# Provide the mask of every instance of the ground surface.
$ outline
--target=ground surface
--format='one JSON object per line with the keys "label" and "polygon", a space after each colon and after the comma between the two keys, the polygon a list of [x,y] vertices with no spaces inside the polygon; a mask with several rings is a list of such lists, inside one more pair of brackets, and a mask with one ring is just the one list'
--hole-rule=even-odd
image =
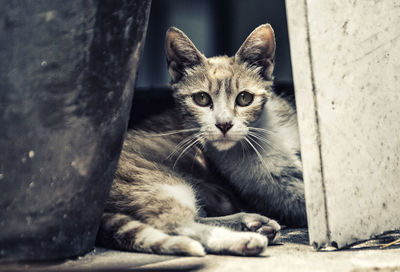
{"label": "ground surface", "polygon": [[354,272],[367,271],[374,271],[387,272],[400,271],[400,244],[394,245],[384,249],[379,248],[383,245],[400,238],[400,232],[384,235],[377,239],[368,241],[345,250],[335,251],[315,251],[308,243],[307,231],[303,229],[287,229],[282,231],[280,244],[271,246],[259,257],[244,257],[209,255],[202,257],[163,256],[157,255],[115,251],[101,248],[97,248],[91,252],[79,258],[50,263],[38,263],[10,264],[0,266],[0,271],[122,271],[217,271],[238,272],[243,271],[247,272],[266,271],[350,271]]}

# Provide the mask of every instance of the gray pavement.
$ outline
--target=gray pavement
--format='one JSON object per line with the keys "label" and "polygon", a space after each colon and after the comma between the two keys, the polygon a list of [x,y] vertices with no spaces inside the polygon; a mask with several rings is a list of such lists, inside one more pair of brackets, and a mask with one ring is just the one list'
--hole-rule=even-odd
{"label": "gray pavement", "polygon": [[381,250],[381,246],[400,238],[400,232],[383,235],[376,239],[370,240],[343,250],[329,250],[317,251],[308,245],[308,237],[306,229],[287,229],[282,231],[279,244],[270,246],[260,257],[248,257],[209,255],[202,257],[163,256],[159,255],[126,252],[97,248],[91,252],[79,258],[50,263],[35,263],[13,264],[0,266],[0,271],[206,271],[237,272],[276,271],[350,271],[354,272],[367,271],[378,271],[382,272],[393,271],[400,271],[400,243]]}

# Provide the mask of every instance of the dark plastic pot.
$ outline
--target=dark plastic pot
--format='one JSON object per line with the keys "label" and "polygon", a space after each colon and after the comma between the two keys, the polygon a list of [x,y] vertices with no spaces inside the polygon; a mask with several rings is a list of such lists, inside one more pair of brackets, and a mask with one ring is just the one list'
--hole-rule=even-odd
{"label": "dark plastic pot", "polygon": [[101,1],[28,0],[24,1],[1,1],[0,20],[0,143],[0,261],[53,259],[81,255],[93,248],[101,214],[106,200],[117,164],[129,115],[138,61],[144,41],[150,6],[150,0],[124,0]]}

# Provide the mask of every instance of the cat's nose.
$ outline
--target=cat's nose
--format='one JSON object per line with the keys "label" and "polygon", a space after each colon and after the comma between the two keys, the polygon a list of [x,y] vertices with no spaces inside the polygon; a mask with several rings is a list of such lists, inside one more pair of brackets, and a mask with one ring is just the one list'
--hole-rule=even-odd
{"label": "cat's nose", "polygon": [[233,125],[230,123],[219,123],[215,125],[217,126],[216,127],[221,130],[221,131],[223,134],[224,136],[230,128],[232,128]]}

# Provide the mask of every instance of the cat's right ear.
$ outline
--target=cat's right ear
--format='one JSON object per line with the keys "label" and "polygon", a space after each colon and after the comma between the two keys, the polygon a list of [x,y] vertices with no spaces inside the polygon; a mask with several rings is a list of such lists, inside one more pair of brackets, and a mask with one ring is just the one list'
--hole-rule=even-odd
{"label": "cat's right ear", "polygon": [[171,76],[173,82],[178,82],[185,74],[185,70],[194,66],[202,64],[204,62],[205,58],[195,46],[189,38],[179,29],[174,27],[170,27],[166,34],[166,39],[165,48],[169,72]]}
{"label": "cat's right ear", "polygon": [[269,24],[265,24],[256,28],[247,38],[239,49],[234,58],[240,63],[246,63],[250,66],[260,68],[260,75],[267,80],[272,80],[273,76],[272,75],[274,66],[275,48],[275,37],[274,32],[272,28]]}

